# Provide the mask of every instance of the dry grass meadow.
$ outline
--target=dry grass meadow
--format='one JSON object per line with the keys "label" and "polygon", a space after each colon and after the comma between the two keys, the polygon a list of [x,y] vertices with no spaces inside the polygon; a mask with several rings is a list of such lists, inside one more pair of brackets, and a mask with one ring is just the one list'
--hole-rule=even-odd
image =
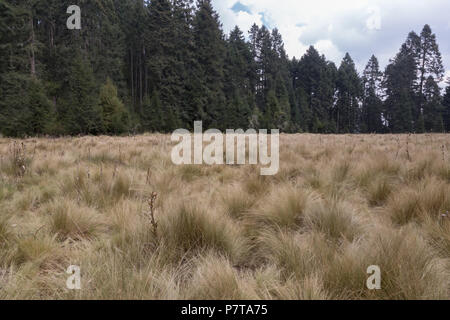
{"label": "dry grass meadow", "polygon": [[[280,142],[280,170],[277,176],[262,177],[257,166],[174,166],[170,157],[173,144],[166,135],[144,135],[133,137],[93,137],[17,140],[0,138],[0,299],[450,299],[450,149],[450,135],[356,135],[352,136],[282,135]],[[382,272],[382,289],[371,291],[366,288],[367,267],[378,264]],[[68,290],[66,269],[71,265],[80,265],[82,275],[82,290]],[[149,199],[154,191],[157,195],[153,210],[157,228],[151,221]]]}

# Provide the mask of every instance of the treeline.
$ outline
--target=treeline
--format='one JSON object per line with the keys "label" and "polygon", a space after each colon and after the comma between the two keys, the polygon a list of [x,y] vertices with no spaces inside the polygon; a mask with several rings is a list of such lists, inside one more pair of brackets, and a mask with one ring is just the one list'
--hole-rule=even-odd
{"label": "treeline", "polygon": [[[311,47],[301,59],[289,59],[285,51],[281,34],[276,30],[254,25],[249,32],[248,40],[237,26],[229,35],[224,35],[219,18],[209,0],[199,0],[194,4],[192,0],[86,0],[72,1],[50,0],[0,0],[0,133],[9,136],[42,135],[115,134],[146,132],[170,132],[177,128],[192,128],[194,120],[202,120],[204,128],[226,129],[231,128],[278,128],[286,132],[341,133],[450,132],[450,85],[443,95],[438,84],[444,79],[444,69],[436,38],[427,24],[419,35],[412,31],[399,51],[382,73],[377,58],[373,55],[360,77],[350,55],[346,54],[339,68]],[[68,5],[76,4],[81,7],[81,30],[68,30],[66,26]]]}

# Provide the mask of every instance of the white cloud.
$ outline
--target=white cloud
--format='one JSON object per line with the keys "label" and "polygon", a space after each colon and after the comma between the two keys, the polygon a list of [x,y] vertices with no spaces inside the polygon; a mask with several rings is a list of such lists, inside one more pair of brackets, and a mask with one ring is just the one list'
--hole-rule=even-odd
{"label": "white cloud", "polygon": [[[369,0],[344,0],[340,1],[322,0],[309,1],[287,0],[240,0],[239,2],[249,8],[252,13],[251,15],[242,11],[237,13],[231,9],[238,0],[215,0],[214,5],[221,16],[226,33],[233,28],[236,24],[246,32],[253,23],[262,24],[262,18],[273,26],[278,28],[284,39],[286,49],[289,55],[299,57],[304,54],[310,45],[319,44],[324,54],[333,54],[329,58],[341,60],[343,56],[339,57],[338,54],[342,53],[340,49],[330,36],[334,33],[339,32],[343,29],[339,27],[341,17],[352,11],[364,10],[365,14],[362,18],[361,24],[365,24],[367,19],[373,18],[374,28],[379,27],[378,20],[373,15],[375,11],[373,6],[368,6]],[[373,11],[368,11],[371,7]],[[316,37],[320,32],[320,36]]]}
{"label": "white cloud", "polygon": [[314,44],[314,47],[322,54],[323,54],[329,59],[333,61],[337,61],[341,60],[344,55],[334,44],[332,41],[327,39],[328,40],[320,40]]}
{"label": "white cloud", "polygon": [[262,26],[262,18],[260,14],[250,14],[246,12],[241,11],[236,14],[236,24],[241,28],[244,33],[250,29],[252,25],[256,23],[258,26]]}
{"label": "white cloud", "polygon": [[227,33],[232,30],[237,24],[247,36],[247,32],[254,23],[262,27],[262,16],[258,13],[248,13],[243,11],[235,12],[231,9],[238,0],[220,0],[218,1],[214,1],[214,7],[216,11],[220,14],[220,18],[223,25],[224,31]]}
{"label": "white cloud", "polygon": [[378,7],[372,7],[368,9],[368,12],[370,15],[366,21],[366,25],[369,30],[380,30],[381,28],[381,17],[380,8]]}
{"label": "white cloud", "polygon": [[[450,11],[450,1],[446,0],[413,1],[407,0],[316,0],[312,1],[300,0],[240,0],[241,4],[247,7],[251,13],[243,12],[233,12],[232,8],[238,0],[213,0],[213,5],[220,15],[223,23],[224,31],[228,33],[236,24],[246,33],[253,23],[260,25],[264,22],[269,23],[270,27],[277,27],[282,35],[285,43],[286,50],[290,57],[301,57],[310,45],[315,45],[331,60],[339,64],[345,52],[349,52],[359,67],[365,65],[372,54],[379,56],[382,66],[386,64],[389,58],[394,56],[410,31],[414,30],[419,33],[425,23],[429,23],[437,34],[443,56],[446,50],[450,51],[450,35],[448,19],[445,14]],[[450,60],[446,58],[447,67],[450,67]]]}

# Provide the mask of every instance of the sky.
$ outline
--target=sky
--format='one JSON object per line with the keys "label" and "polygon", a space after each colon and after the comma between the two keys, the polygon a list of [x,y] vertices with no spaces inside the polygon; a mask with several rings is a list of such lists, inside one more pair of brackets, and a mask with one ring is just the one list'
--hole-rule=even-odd
{"label": "sky", "polygon": [[447,73],[450,77],[450,0],[429,0],[423,1],[407,0],[255,0],[213,0],[214,9],[219,13],[224,30],[227,34],[237,24],[246,35],[251,26],[255,23],[260,26],[264,25],[270,29],[277,27],[284,38],[285,48],[289,56],[299,58],[305,53],[309,46],[313,45],[330,60],[339,65],[346,52],[350,53],[359,71],[363,70],[372,54],[376,55],[382,67],[386,66],[390,59],[394,57],[410,31],[414,31],[419,34],[425,24],[429,24],[436,35]]}

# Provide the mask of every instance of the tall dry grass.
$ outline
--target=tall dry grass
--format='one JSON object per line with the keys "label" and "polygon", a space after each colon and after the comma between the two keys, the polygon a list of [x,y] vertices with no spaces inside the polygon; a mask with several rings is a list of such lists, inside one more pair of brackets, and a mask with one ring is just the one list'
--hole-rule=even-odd
{"label": "tall dry grass", "polygon": [[[0,140],[0,299],[449,299],[450,291],[450,135],[398,135],[324,136],[306,135],[281,135],[280,170],[276,176],[262,178],[256,166],[174,166],[169,158],[173,144],[166,135],[146,135],[131,137],[87,137],[54,139]],[[66,268],[71,265],[80,265],[82,274],[82,290],[73,291],[66,288]],[[367,290],[367,267],[378,264],[382,272],[381,290]],[[148,200],[154,191],[158,194],[153,210],[156,225],[148,217]]]}

